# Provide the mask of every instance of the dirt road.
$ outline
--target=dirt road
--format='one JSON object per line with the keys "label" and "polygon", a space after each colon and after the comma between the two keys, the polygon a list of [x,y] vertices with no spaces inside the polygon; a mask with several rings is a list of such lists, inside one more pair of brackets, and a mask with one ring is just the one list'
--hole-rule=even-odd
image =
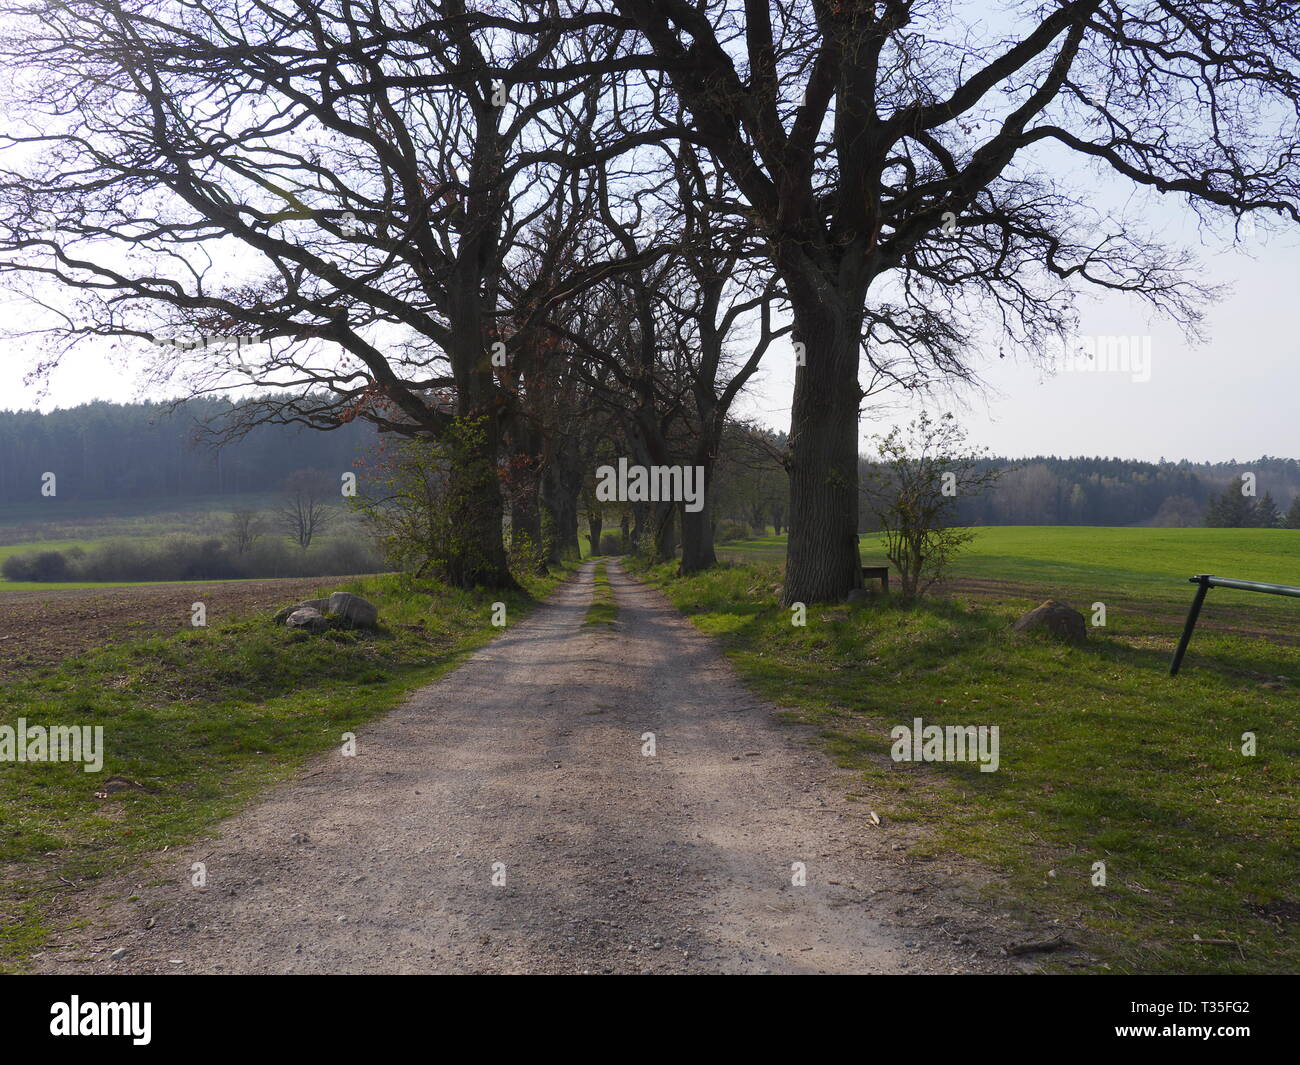
{"label": "dirt road", "polygon": [[[102,887],[86,905],[92,926],[38,958],[39,971],[220,973],[615,972],[863,973],[1005,971],[969,913],[917,898],[916,870],[899,855],[885,830],[866,824],[866,810],[826,786],[835,771],[799,730],[773,722],[773,709],[742,689],[713,645],[653,591],[610,566],[620,617],[613,631],[582,628],[592,589],[591,564],[540,609],[358,737],[357,756],[328,755],[256,807],[222,824],[220,837],[157,859],[151,868]],[[206,888],[191,885],[194,862],[206,865]],[[804,863],[807,885],[795,886],[796,863]]]}

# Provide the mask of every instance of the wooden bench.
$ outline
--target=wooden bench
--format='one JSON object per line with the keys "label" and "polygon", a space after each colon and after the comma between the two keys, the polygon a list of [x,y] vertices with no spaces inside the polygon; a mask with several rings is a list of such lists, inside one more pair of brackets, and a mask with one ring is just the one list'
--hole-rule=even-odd
{"label": "wooden bench", "polygon": [[1208,590],[1212,587],[1218,587],[1300,598],[1300,587],[1219,577],[1205,574],[1189,577],[1189,582],[1197,584],[1198,588],[1188,614],[1182,634],[1170,667],[1170,676],[1177,675]]}
{"label": "wooden bench", "polygon": [[889,571],[887,566],[875,567],[862,566],[861,573],[864,580],[870,580],[875,579],[880,580],[883,594],[888,594],[889,590]]}

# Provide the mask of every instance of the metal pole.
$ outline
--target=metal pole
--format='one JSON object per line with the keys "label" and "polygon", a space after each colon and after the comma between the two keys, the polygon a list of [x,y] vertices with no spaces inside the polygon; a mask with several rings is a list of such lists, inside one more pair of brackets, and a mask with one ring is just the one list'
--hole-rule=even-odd
{"label": "metal pole", "polygon": [[1170,666],[1170,675],[1175,676],[1179,671],[1181,663],[1189,643],[1204,600],[1210,586],[1206,575],[1201,575],[1193,579],[1198,583],[1198,588],[1188,613],[1185,625],[1177,648]]}

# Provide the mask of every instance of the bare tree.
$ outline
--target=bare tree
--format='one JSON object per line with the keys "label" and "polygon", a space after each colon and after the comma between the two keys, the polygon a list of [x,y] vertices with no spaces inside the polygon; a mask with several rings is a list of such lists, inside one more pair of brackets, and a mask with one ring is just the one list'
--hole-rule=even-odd
{"label": "bare tree", "polygon": [[244,508],[237,508],[232,512],[228,527],[230,543],[237,555],[244,555],[261,536],[265,530],[265,521],[260,512]]}
{"label": "bare tree", "polygon": [[[724,171],[712,157],[684,146],[675,161],[683,221],[680,257],[685,281],[674,305],[679,321],[676,331],[681,362],[678,369],[689,397],[686,421],[693,440],[690,461],[704,473],[703,507],[693,512],[681,509],[682,551],[679,573],[686,576],[717,564],[713,544],[712,484],[724,430],[734,401],[754,375],[771,344],[790,330],[772,325],[772,310],[779,293],[775,279],[754,268],[756,249],[743,228],[713,207],[729,190]],[[742,356],[733,357],[740,344],[733,336],[752,326],[755,317],[758,324]]]}
{"label": "bare tree", "polygon": [[331,524],[338,513],[337,506],[330,502],[338,493],[328,475],[319,470],[299,470],[288,476],[283,486],[283,500],[276,510],[278,525],[304,552],[309,548],[314,538]]}
{"label": "bare tree", "polygon": [[[310,5],[243,5],[197,0],[179,20],[161,0],[122,5],[115,0],[11,0],[0,58],[13,71],[13,132],[0,141],[0,253],[0,271],[41,282],[35,305],[50,306],[50,287],[75,294],[42,329],[50,339],[50,368],[70,344],[89,338],[130,338],[155,343],[155,383],[180,379],[192,395],[258,385],[262,392],[220,431],[236,435],[265,420],[329,430],[360,416],[390,432],[438,439],[460,421],[474,423],[482,452],[451,472],[453,498],[466,500],[464,556],[449,563],[446,578],[460,585],[513,585],[502,541],[503,505],[495,465],[506,399],[493,373],[502,282],[519,235],[567,187],[568,173],[550,158],[572,159],[567,130],[599,130],[598,95],[582,90],[604,76],[612,32],[590,18],[552,25],[540,17],[554,5],[523,0],[478,13],[459,0],[438,4],[415,0],[377,6],[332,0]],[[239,248],[233,283],[229,249]]]}
{"label": "bare tree", "polygon": [[972,377],[968,354],[980,323],[1002,330],[1004,348],[1040,355],[1070,324],[1071,284],[1079,282],[1135,294],[1194,331],[1202,298],[1189,257],[1161,248],[1137,219],[1101,217],[1058,175],[1092,162],[1136,186],[1184,197],[1195,211],[1232,217],[1273,211],[1289,222],[1300,221],[1300,155],[1296,151],[1296,117],[1300,94],[1300,26],[1287,12],[1240,0],[1054,1],[1021,11],[1013,32],[957,22],[949,5],[912,0],[723,0],[706,4],[616,0],[615,7],[635,25],[691,114],[691,138],[712,150],[736,187],[735,214],[750,221],[787,292],[804,358],[796,369],[788,461],[792,500],[785,602],[836,600],[861,583],[856,532],[860,352],[877,368],[896,360],[923,376]]}
{"label": "bare tree", "polygon": [[[457,448],[451,498],[464,501],[464,553],[449,560],[446,578],[462,586],[513,584],[502,539],[501,451],[540,456],[540,500],[559,514],[565,544],[576,542],[572,441],[542,419],[539,439],[512,438],[519,380],[498,373],[493,354],[532,351],[555,398],[577,382],[591,349],[601,349],[639,462],[668,463],[701,407],[688,378],[708,379],[711,356],[686,366],[670,258],[691,226],[731,235],[761,292],[773,278],[792,317],[797,366],[787,456],[791,501],[785,601],[837,600],[860,582],[856,528],[860,364],[909,388],[977,378],[972,353],[987,331],[1000,333],[1002,350],[1044,359],[1075,322],[1072,299],[1080,285],[1131,293],[1195,334],[1206,296],[1189,255],[1162,246],[1141,219],[1094,208],[1072,175],[1086,165],[1142,191],[1177,196],[1208,221],[1261,216],[1300,222],[1300,28],[1287,9],[1241,0],[1051,0],[1010,13],[996,29],[969,22],[939,0],[616,0],[612,5],[512,0],[472,9],[463,0],[254,4],[193,0],[180,19],[164,0],[0,0],[9,132],[0,141],[0,274],[31,281],[36,320],[16,329],[50,337],[46,369],[79,340],[154,341],[156,383],[180,378],[192,393],[259,387],[230,433],[267,420],[331,429],[360,416],[398,434],[439,439],[468,424],[478,452]],[[583,255],[537,273],[541,289],[511,279],[535,253],[536,223],[564,201],[563,220],[581,228],[595,209],[601,234],[571,229],[558,244]],[[708,163],[705,180],[682,183],[676,204],[662,194],[667,148]],[[629,303],[623,322],[593,320],[581,294],[603,286]],[[666,215],[658,236],[635,208],[647,197]],[[671,550],[672,514],[655,514],[660,554]],[[536,345],[538,329],[560,330],[561,346]]]}

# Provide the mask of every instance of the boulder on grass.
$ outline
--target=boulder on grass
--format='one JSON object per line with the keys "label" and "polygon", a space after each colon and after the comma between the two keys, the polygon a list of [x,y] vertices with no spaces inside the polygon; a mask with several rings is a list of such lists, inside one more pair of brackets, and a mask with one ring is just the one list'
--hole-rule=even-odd
{"label": "boulder on grass", "polygon": [[327,612],[344,619],[351,627],[375,628],[378,621],[378,610],[373,604],[361,597],[354,594],[343,592],[335,592],[328,597]]}
{"label": "boulder on grass", "polygon": [[1084,642],[1087,638],[1087,630],[1084,616],[1061,600],[1049,599],[1025,614],[1013,625],[1016,632],[1045,632],[1055,639],[1073,642]]}
{"label": "boulder on grass", "polygon": [[292,611],[285,620],[285,627],[313,633],[323,632],[331,627],[329,620],[324,617],[320,611],[312,607],[304,606]]}
{"label": "boulder on grass", "polygon": [[306,609],[312,609],[323,615],[329,611],[329,598],[320,598],[305,601],[283,608],[274,615],[273,622],[279,624],[285,623],[290,615],[299,610]]}
{"label": "boulder on grass", "polygon": [[[274,615],[273,621],[278,624],[289,624],[289,619],[295,614],[302,611],[311,611],[320,616],[326,623],[325,627],[376,628],[378,621],[378,608],[363,598],[350,593],[336,592],[325,598],[311,599],[282,609]],[[307,622],[301,621],[294,627],[304,627]],[[309,631],[324,631],[317,628],[310,628]]]}

